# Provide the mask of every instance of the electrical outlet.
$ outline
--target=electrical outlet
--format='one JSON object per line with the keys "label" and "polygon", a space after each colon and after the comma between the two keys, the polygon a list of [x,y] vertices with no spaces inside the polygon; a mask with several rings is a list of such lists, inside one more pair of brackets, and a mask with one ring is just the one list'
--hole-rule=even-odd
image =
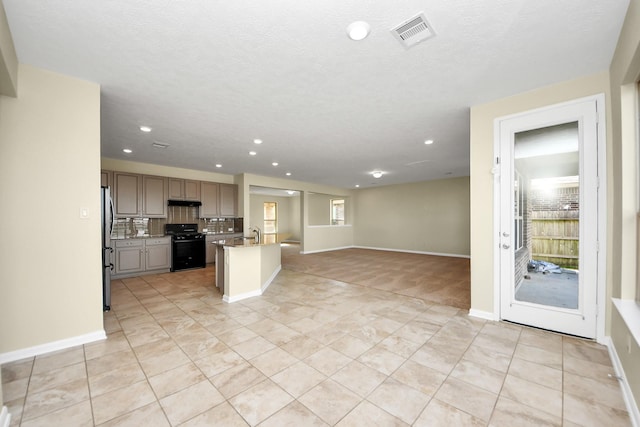
{"label": "electrical outlet", "polygon": [[83,219],[88,219],[89,217],[89,210],[86,208],[80,208],[80,218]]}

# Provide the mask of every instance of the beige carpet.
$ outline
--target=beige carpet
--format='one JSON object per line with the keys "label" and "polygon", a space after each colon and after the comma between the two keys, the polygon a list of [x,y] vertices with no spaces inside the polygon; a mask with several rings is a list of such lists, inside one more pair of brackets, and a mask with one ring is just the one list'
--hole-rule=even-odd
{"label": "beige carpet", "polygon": [[282,268],[305,273],[413,297],[440,304],[465,309],[470,308],[470,259],[362,249],[347,249],[311,254],[301,255],[299,244],[282,245]]}

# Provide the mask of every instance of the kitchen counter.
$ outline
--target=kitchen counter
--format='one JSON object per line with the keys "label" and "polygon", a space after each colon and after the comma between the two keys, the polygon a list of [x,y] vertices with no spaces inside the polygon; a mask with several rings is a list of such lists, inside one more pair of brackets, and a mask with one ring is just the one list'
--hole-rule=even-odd
{"label": "kitchen counter", "polygon": [[254,237],[238,237],[228,238],[214,239],[212,243],[219,246],[236,247],[248,247],[279,244],[288,238],[291,234],[278,234],[276,235],[263,235],[260,242],[255,241]]}
{"label": "kitchen counter", "polygon": [[216,240],[212,242],[216,247],[216,285],[223,294],[223,301],[230,303],[248,298],[262,295],[281,269],[281,248],[277,238],[275,242],[269,236],[258,243],[252,238],[237,238]]}
{"label": "kitchen counter", "polygon": [[143,239],[156,238],[169,237],[168,235],[162,234],[155,234],[151,235],[143,235],[137,236],[139,235],[121,236],[111,236],[111,240],[118,240],[139,239]]}

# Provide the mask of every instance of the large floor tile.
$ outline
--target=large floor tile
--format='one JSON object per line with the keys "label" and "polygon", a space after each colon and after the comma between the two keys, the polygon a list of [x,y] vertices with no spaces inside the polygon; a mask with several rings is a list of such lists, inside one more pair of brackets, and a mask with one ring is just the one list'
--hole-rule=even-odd
{"label": "large floor tile", "polygon": [[436,393],[435,398],[440,401],[454,407],[482,420],[487,421],[489,420],[495,404],[498,395],[472,385],[449,377]]}
{"label": "large floor tile", "polygon": [[322,419],[324,421],[330,425],[334,425],[356,406],[362,400],[357,395],[335,381],[328,379],[315,387],[298,399],[301,403]]}
{"label": "large floor tile", "polygon": [[224,398],[220,393],[208,380],[204,380],[187,388],[166,397],[160,399],[160,404],[172,425],[176,425],[186,421],[191,418],[223,402]]}
{"label": "large floor tile", "polygon": [[[96,426],[310,426],[515,426],[544,425],[570,427],[596,425],[631,426],[617,381],[607,376],[614,373],[606,347],[593,342],[502,322],[492,322],[468,316],[468,294],[456,300],[456,293],[468,292],[468,260],[364,250],[349,250],[295,257],[309,274],[284,268],[262,296],[231,304],[224,303],[219,292],[212,286],[215,268],[143,276],[112,281],[112,310],[103,314],[108,339],[2,365],[3,398],[12,415],[10,427],[47,425]],[[283,263],[292,262],[283,249]],[[393,266],[384,265],[392,256]]]}
{"label": "large floor tile", "polygon": [[381,384],[378,388],[367,397],[368,401],[408,424],[412,424],[420,414],[430,400],[430,396],[423,393],[392,378],[388,378],[385,382]]}
{"label": "large floor tile", "polygon": [[92,403],[95,423],[100,424],[144,406],[156,401],[156,398],[152,390],[147,381],[142,381],[104,394],[91,399]]}
{"label": "large floor tile", "polygon": [[410,425],[397,418],[377,406],[365,400],[363,401],[346,416],[335,426],[340,427],[407,427]]}
{"label": "large floor tile", "polygon": [[256,425],[269,417],[290,403],[294,400],[290,395],[272,381],[267,379],[230,399],[229,402],[250,425]]}

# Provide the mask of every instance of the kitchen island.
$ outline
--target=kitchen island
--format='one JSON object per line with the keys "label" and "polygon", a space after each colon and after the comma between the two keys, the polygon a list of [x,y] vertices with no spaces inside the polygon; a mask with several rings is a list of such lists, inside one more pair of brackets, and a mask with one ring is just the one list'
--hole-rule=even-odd
{"label": "kitchen island", "polygon": [[268,287],[281,269],[281,250],[278,238],[273,242],[265,240],[264,235],[259,243],[252,238],[239,238],[215,240],[216,250],[216,285],[223,294],[223,301],[230,303],[256,296],[260,296]]}

